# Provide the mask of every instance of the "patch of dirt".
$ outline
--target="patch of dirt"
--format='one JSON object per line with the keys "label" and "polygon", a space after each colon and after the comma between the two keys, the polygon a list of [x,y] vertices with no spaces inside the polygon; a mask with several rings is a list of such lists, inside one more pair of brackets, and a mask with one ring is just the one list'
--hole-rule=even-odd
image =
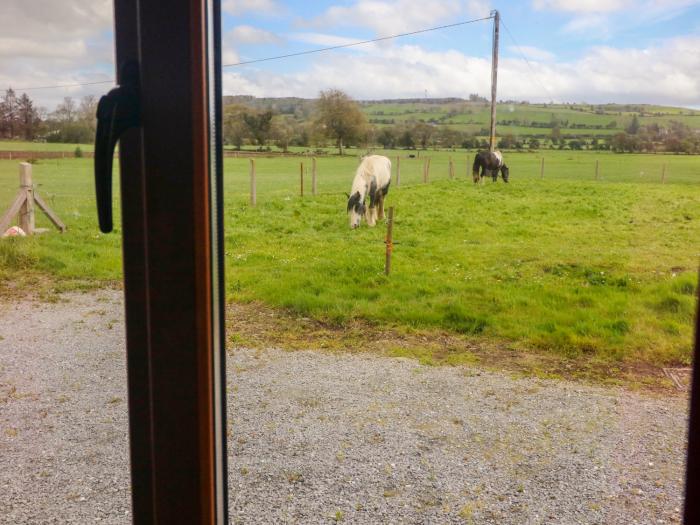
{"label": "patch of dirt", "polygon": [[227,335],[229,348],[244,347],[262,349],[273,347],[285,350],[305,350],[312,349],[330,352],[359,353],[366,352],[383,355],[421,358],[424,363],[435,365],[447,365],[466,362],[487,370],[505,371],[517,375],[572,380],[600,385],[621,386],[627,389],[672,396],[683,395],[661,367],[642,362],[611,362],[589,357],[573,358],[521,348],[508,342],[462,336],[439,330],[418,330],[395,327],[381,327],[362,320],[356,320],[340,325],[332,324],[296,315],[258,303],[234,303],[227,306]]}

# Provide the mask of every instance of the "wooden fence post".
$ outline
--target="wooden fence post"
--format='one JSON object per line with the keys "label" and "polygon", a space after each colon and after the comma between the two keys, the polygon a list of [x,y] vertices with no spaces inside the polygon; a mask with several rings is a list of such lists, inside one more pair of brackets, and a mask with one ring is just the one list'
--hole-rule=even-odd
{"label": "wooden fence post", "polygon": [[304,196],[304,164],[302,161],[300,164],[300,194],[303,199]]}
{"label": "wooden fence post", "polygon": [[543,179],[544,177],[545,160],[543,156],[541,160],[540,178]]}
{"label": "wooden fence post", "polygon": [[35,209],[33,185],[32,174],[32,165],[24,162],[19,164],[20,191],[25,192],[26,197],[20,211],[20,227],[24,230],[27,235],[33,235],[35,228]]}
{"label": "wooden fence post", "polygon": [[449,159],[449,179],[453,179],[454,177],[454,165],[452,156],[450,156]]}
{"label": "wooden fence post", "polygon": [[35,207],[38,206],[62,233],[67,229],[65,225],[52,210],[34,190],[32,175],[32,165],[28,163],[21,163],[19,175],[20,181],[20,188],[14,202],[0,219],[0,235],[2,235],[10,224],[15,216],[19,215],[20,227],[27,235],[31,235],[40,231],[35,228]]}
{"label": "wooden fence post", "polygon": [[256,166],[255,159],[251,158],[250,161],[250,198],[251,206],[255,207],[257,203],[257,196],[256,173]]}
{"label": "wooden fence post", "polygon": [[316,157],[312,157],[312,195],[316,197],[317,191],[317,161]]}
{"label": "wooden fence post", "polygon": [[663,164],[662,167],[662,175],[661,180],[662,184],[665,184],[666,180],[666,164]]}
{"label": "wooden fence post", "polygon": [[391,264],[393,249],[393,231],[394,207],[390,207],[388,211],[387,232],[385,241],[386,247],[385,273],[388,277],[391,271]]}
{"label": "wooden fence post", "polygon": [[397,156],[396,173],[396,186],[399,187],[400,185],[400,177],[401,173],[400,160],[400,156]]}
{"label": "wooden fence post", "polygon": [[599,160],[596,160],[595,175],[595,179],[598,180],[599,180]]}

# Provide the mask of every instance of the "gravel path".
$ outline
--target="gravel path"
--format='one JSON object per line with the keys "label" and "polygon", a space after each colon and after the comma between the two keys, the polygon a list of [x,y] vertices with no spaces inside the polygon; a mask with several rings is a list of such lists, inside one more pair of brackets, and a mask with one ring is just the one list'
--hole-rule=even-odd
{"label": "gravel path", "polygon": [[[232,523],[249,523],[470,524],[651,524],[680,522],[687,408],[685,398],[659,398],[563,382],[513,378],[468,368],[429,368],[408,360],[366,356],[298,352],[237,350],[229,361],[231,484]],[[72,523],[130,523],[123,321],[119,293],[74,295],[59,304],[18,303],[0,306],[0,524]]]}

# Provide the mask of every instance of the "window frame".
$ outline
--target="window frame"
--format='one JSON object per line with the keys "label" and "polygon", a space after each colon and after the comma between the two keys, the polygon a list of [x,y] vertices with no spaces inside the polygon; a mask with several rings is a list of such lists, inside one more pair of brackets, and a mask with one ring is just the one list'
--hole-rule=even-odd
{"label": "window frame", "polygon": [[228,523],[226,448],[225,358],[222,205],[222,189],[220,8],[220,0],[178,0],[171,2],[137,2],[133,0],[115,0],[115,33],[117,76],[125,62],[138,63],[141,125],[124,133],[120,143],[120,160],[130,448],[134,523]]}

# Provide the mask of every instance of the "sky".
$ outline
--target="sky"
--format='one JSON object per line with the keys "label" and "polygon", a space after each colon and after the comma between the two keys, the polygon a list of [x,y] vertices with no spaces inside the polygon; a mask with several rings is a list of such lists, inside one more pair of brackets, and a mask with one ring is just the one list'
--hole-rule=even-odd
{"label": "sky", "polygon": [[[700,108],[700,0],[350,0],[342,1],[222,0],[224,65],[419,30],[489,16],[492,9],[498,9],[502,19],[499,67],[499,98],[537,102],[648,103]],[[493,21],[487,20],[447,29],[324,53],[248,65],[224,67],[224,95],[315,97],[322,89],[339,88],[358,99],[437,97],[467,97],[473,93],[489,95]],[[109,84],[53,89],[28,88],[110,80],[114,77],[112,1],[104,0],[3,0],[0,9],[0,89],[12,87],[31,96],[38,104],[51,110],[66,96],[99,95],[109,90]]]}

